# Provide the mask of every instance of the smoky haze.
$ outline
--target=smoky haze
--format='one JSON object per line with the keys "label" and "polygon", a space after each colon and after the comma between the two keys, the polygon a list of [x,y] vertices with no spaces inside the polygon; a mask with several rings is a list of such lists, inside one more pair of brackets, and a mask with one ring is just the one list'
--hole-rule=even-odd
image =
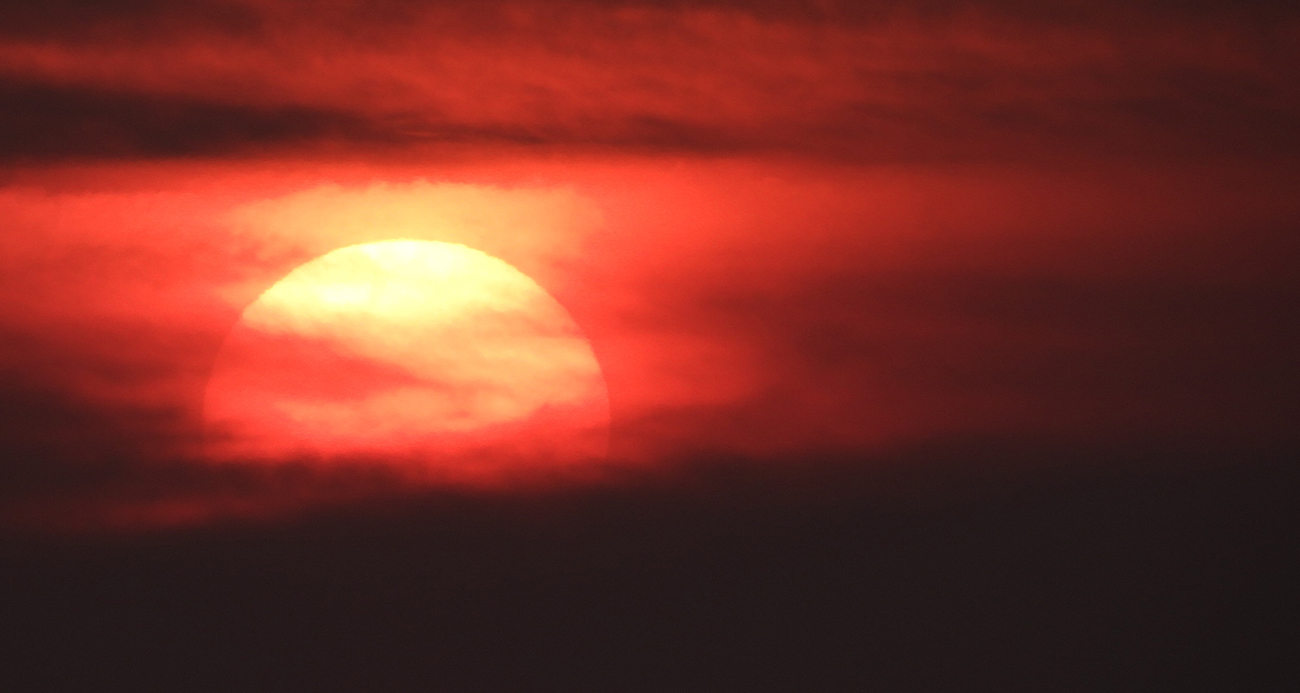
{"label": "smoky haze", "polygon": [[[7,640],[3,690],[371,691],[715,691],[1292,689],[1289,630],[1297,480],[1297,243],[1300,233],[1300,12],[1289,3],[633,2],[65,2],[0,7],[0,634]],[[292,455],[273,466],[215,463],[205,453],[203,397],[218,352],[246,306],[295,267],[339,247],[400,237],[465,244],[511,263],[571,313],[601,366],[611,405],[610,457],[591,474],[499,488],[414,485],[376,458],[328,468]]]}

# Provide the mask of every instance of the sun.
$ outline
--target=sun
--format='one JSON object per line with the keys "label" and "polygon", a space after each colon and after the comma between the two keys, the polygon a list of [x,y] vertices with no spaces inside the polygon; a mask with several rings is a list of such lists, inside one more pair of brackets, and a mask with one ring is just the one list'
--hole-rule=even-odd
{"label": "sun", "polygon": [[420,479],[489,482],[595,462],[604,457],[610,415],[604,379],[590,344],[566,310],[537,283],[502,260],[461,245],[431,241],[393,240],[340,248],[296,268],[249,305],[221,348],[206,390],[204,415],[212,459],[248,464],[381,465]]}

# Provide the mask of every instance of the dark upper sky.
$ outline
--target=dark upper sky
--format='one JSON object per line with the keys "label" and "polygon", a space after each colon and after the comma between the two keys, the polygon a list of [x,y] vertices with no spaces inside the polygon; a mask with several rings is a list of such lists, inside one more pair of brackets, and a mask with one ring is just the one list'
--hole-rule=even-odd
{"label": "dark upper sky", "polygon": [[288,151],[329,144],[368,151],[444,143],[573,147],[604,152],[719,154],[780,152],[865,163],[1130,157],[1172,159],[1236,156],[1277,159],[1295,153],[1295,13],[1283,4],[1073,3],[1046,8],[1036,3],[849,3],[293,3],[131,3],[66,3],[6,9],[0,84],[7,101],[0,153],[10,158],[159,157]]}

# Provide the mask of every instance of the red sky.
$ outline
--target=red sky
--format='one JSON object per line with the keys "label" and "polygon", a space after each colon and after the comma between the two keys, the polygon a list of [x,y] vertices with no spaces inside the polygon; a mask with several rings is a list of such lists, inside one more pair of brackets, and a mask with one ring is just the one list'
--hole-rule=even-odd
{"label": "red sky", "polygon": [[550,290],[588,335],[607,378],[613,417],[612,464],[662,470],[714,458],[777,468],[833,458],[870,468],[902,450],[992,438],[1045,449],[1136,445],[1228,450],[1293,445],[1296,282],[1300,15],[1280,4],[1057,6],[881,3],[866,11],[831,3],[197,3],[109,2],[0,10],[0,378],[4,505],[25,518],[45,508],[177,507],[202,498],[211,513],[240,512],[257,497],[316,493],[313,487],[208,470],[198,452],[203,384],[222,340],[249,301],[296,265],[339,246],[397,235],[465,243],[509,261]]}

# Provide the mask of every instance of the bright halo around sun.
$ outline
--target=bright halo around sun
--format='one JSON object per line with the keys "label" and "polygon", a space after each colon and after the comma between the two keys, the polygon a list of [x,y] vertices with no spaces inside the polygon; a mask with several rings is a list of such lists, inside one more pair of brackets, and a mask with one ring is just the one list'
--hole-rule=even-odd
{"label": "bright halo around sun", "polygon": [[206,391],[205,410],[210,455],[218,461],[256,464],[381,465],[418,480],[495,483],[574,468],[603,459],[607,444],[609,416],[605,382],[590,345],[565,309],[534,281],[500,259],[461,245],[431,241],[393,240],[341,248],[300,266],[250,304],[223,345]]}

